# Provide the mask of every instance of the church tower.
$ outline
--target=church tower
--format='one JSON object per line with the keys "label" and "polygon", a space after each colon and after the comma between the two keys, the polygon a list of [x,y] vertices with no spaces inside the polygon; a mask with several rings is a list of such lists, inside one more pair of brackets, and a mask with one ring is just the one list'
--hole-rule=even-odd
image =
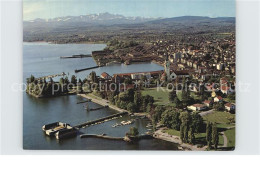
{"label": "church tower", "polygon": [[168,57],[168,53],[166,53],[166,58],[164,66],[165,73],[167,77],[168,82],[169,81],[171,77],[170,76],[170,62]]}

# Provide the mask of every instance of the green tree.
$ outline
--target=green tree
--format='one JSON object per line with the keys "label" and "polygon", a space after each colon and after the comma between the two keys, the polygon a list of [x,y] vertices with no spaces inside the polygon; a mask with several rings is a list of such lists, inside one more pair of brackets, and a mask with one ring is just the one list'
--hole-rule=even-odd
{"label": "green tree", "polygon": [[162,113],[165,111],[165,107],[163,106],[156,106],[154,112],[153,117],[152,115],[153,121],[157,122],[160,122],[161,120]]}
{"label": "green tree", "polygon": [[182,141],[184,142],[188,142],[188,137],[190,121],[191,121],[190,114],[187,112],[182,112],[180,113],[180,117],[183,133],[183,137]]}
{"label": "green tree", "polygon": [[59,82],[61,86],[62,85],[64,84],[64,79],[62,78],[61,77]]}
{"label": "green tree", "polygon": [[133,136],[137,136],[139,133],[137,128],[135,127],[131,127],[129,133],[129,135]]}
{"label": "green tree", "polygon": [[173,106],[177,108],[181,107],[181,103],[179,99],[177,98],[179,97],[175,97],[173,102]]}
{"label": "green tree", "polygon": [[222,102],[220,102],[215,104],[214,103],[213,107],[215,110],[220,111],[224,111],[225,110],[224,103]]}
{"label": "green tree", "polygon": [[195,143],[195,133],[194,126],[190,126],[189,140],[190,143],[193,144]]}
{"label": "green tree", "polygon": [[127,110],[131,112],[132,113],[136,112],[137,107],[136,107],[135,103],[131,102],[127,105]]}
{"label": "green tree", "polygon": [[214,124],[212,127],[212,139],[214,147],[214,149],[217,149],[219,142],[219,135],[218,130],[215,123]]}
{"label": "green tree", "polygon": [[212,123],[208,122],[206,128],[206,138],[207,144],[209,149],[211,149],[212,141]]}
{"label": "green tree", "polygon": [[175,90],[171,90],[173,91],[169,92],[169,100],[170,102],[174,102],[175,98],[177,98],[176,91]]}
{"label": "green tree", "polygon": [[184,141],[184,124],[182,123],[180,127],[180,138],[183,143]]}
{"label": "green tree", "polygon": [[199,113],[197,112],[193,112],[191,115],[191,125],[193,128],[195,133],[197,133],[201,132],[205,130],[203,119]]}
{"label": "green tree", "polygon": [[180,130],[180,127],[181,123],[179,117],[179,112],[175,110],[171,109],[164,111],[162,114],[161,120],[163,124],[169,128],[175,129],[176,130]]}
{"label": "green tree", "polygon": [[96,73],[97,72],[93,71],[89,74],[90,79],[93,83],[97,83],[97,78]]}
{"label": "green tree", "polygon": [[75,75],[72,75],[71,79],[71,83],[75,85],[76,85],[77,81],[77,79]]}

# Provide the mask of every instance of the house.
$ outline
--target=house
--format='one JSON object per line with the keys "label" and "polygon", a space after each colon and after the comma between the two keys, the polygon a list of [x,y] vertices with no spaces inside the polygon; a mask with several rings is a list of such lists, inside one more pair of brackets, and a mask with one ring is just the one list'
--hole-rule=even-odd
{"label": "house", "polygon": [[204,104],[208,107],[212,106],[213,102],[209,100],[206,100],[202,103]]}
{"label": "house", "polygon": [[108,73],[104,72],[101,74],[101,78],[106,79],[111,79],[112,78]]}
{"label": "house", "polygon": [[228,112],[233,111],[235,110],[235,104],[227,103],[223,106],[225,106],[225,110],[230,111]]}
{"label": "house", "polygon": [[232,88],[225,85],[221,85],[221,87],[220,88],[222,93],[225,94],[230,94],[234,92],[234,90],[230,89]]}
{"label": "house", "polygon": [[224,99],[220,96],[216,96],[214,99],[214,102],[222,102],[223,100]]}
{"label": "house", "polygon": [[193,105],[186,107],[190,110],[195,111],[201,111],[207,109],[207,106],[204,104],[193,104]]}

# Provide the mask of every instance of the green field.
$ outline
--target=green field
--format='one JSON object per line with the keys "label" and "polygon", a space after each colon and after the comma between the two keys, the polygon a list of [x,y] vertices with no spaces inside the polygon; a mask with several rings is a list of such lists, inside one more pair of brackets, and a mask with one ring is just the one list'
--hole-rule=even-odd
{"label": "green field", "polygon": [[235,117],[235,115],[227,112],[218,111],[214,111],[213,113],[203,116],[203,119],[208,122],[223,123],[229,123],[229,122],[228,118],[233,117]]}
{"label": "green field", "polygon": [[235,128],[234,128],[227,130],[224,132],[228,140],[227,146],[230,147],[235,147]]}
{"label": "green field", "polygon": [[180,136],[180,132],[176,130],[172,129],[168,129],[162,132],[164,132],[170,134],[168,135]]}
{"label": "green field", "polygon": [[152,96],[153,98],[154,96],[155,104],[158,105],[171,105],[170,101],[169,100],[169,92],[164,86],[164,91],[160,89],[158,91],[157,88],[146,88],[143,90],[141,92],[143,96],[148,95]]}

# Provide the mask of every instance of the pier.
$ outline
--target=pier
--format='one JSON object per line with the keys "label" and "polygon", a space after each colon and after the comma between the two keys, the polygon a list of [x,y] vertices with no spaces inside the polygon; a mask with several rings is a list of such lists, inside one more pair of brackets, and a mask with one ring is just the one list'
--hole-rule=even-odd
{"label": "pier", "polygon": [[81,128],[85,126],[87,126],[98,123],[113,119],[114,119],[123,115],[128,114],[127,112],[121,112],[119,113],[118,113],[111,115],[101,118],[94,120],[89,121],[81,123],[81,124],[74,126],[76,128]]}
{"label": "pier", "polygon": [[87,70],[89,70],[101,67],[103,66],[94,66],[92,67],[80,69],[76,69],[75,72],[76,73]]}

